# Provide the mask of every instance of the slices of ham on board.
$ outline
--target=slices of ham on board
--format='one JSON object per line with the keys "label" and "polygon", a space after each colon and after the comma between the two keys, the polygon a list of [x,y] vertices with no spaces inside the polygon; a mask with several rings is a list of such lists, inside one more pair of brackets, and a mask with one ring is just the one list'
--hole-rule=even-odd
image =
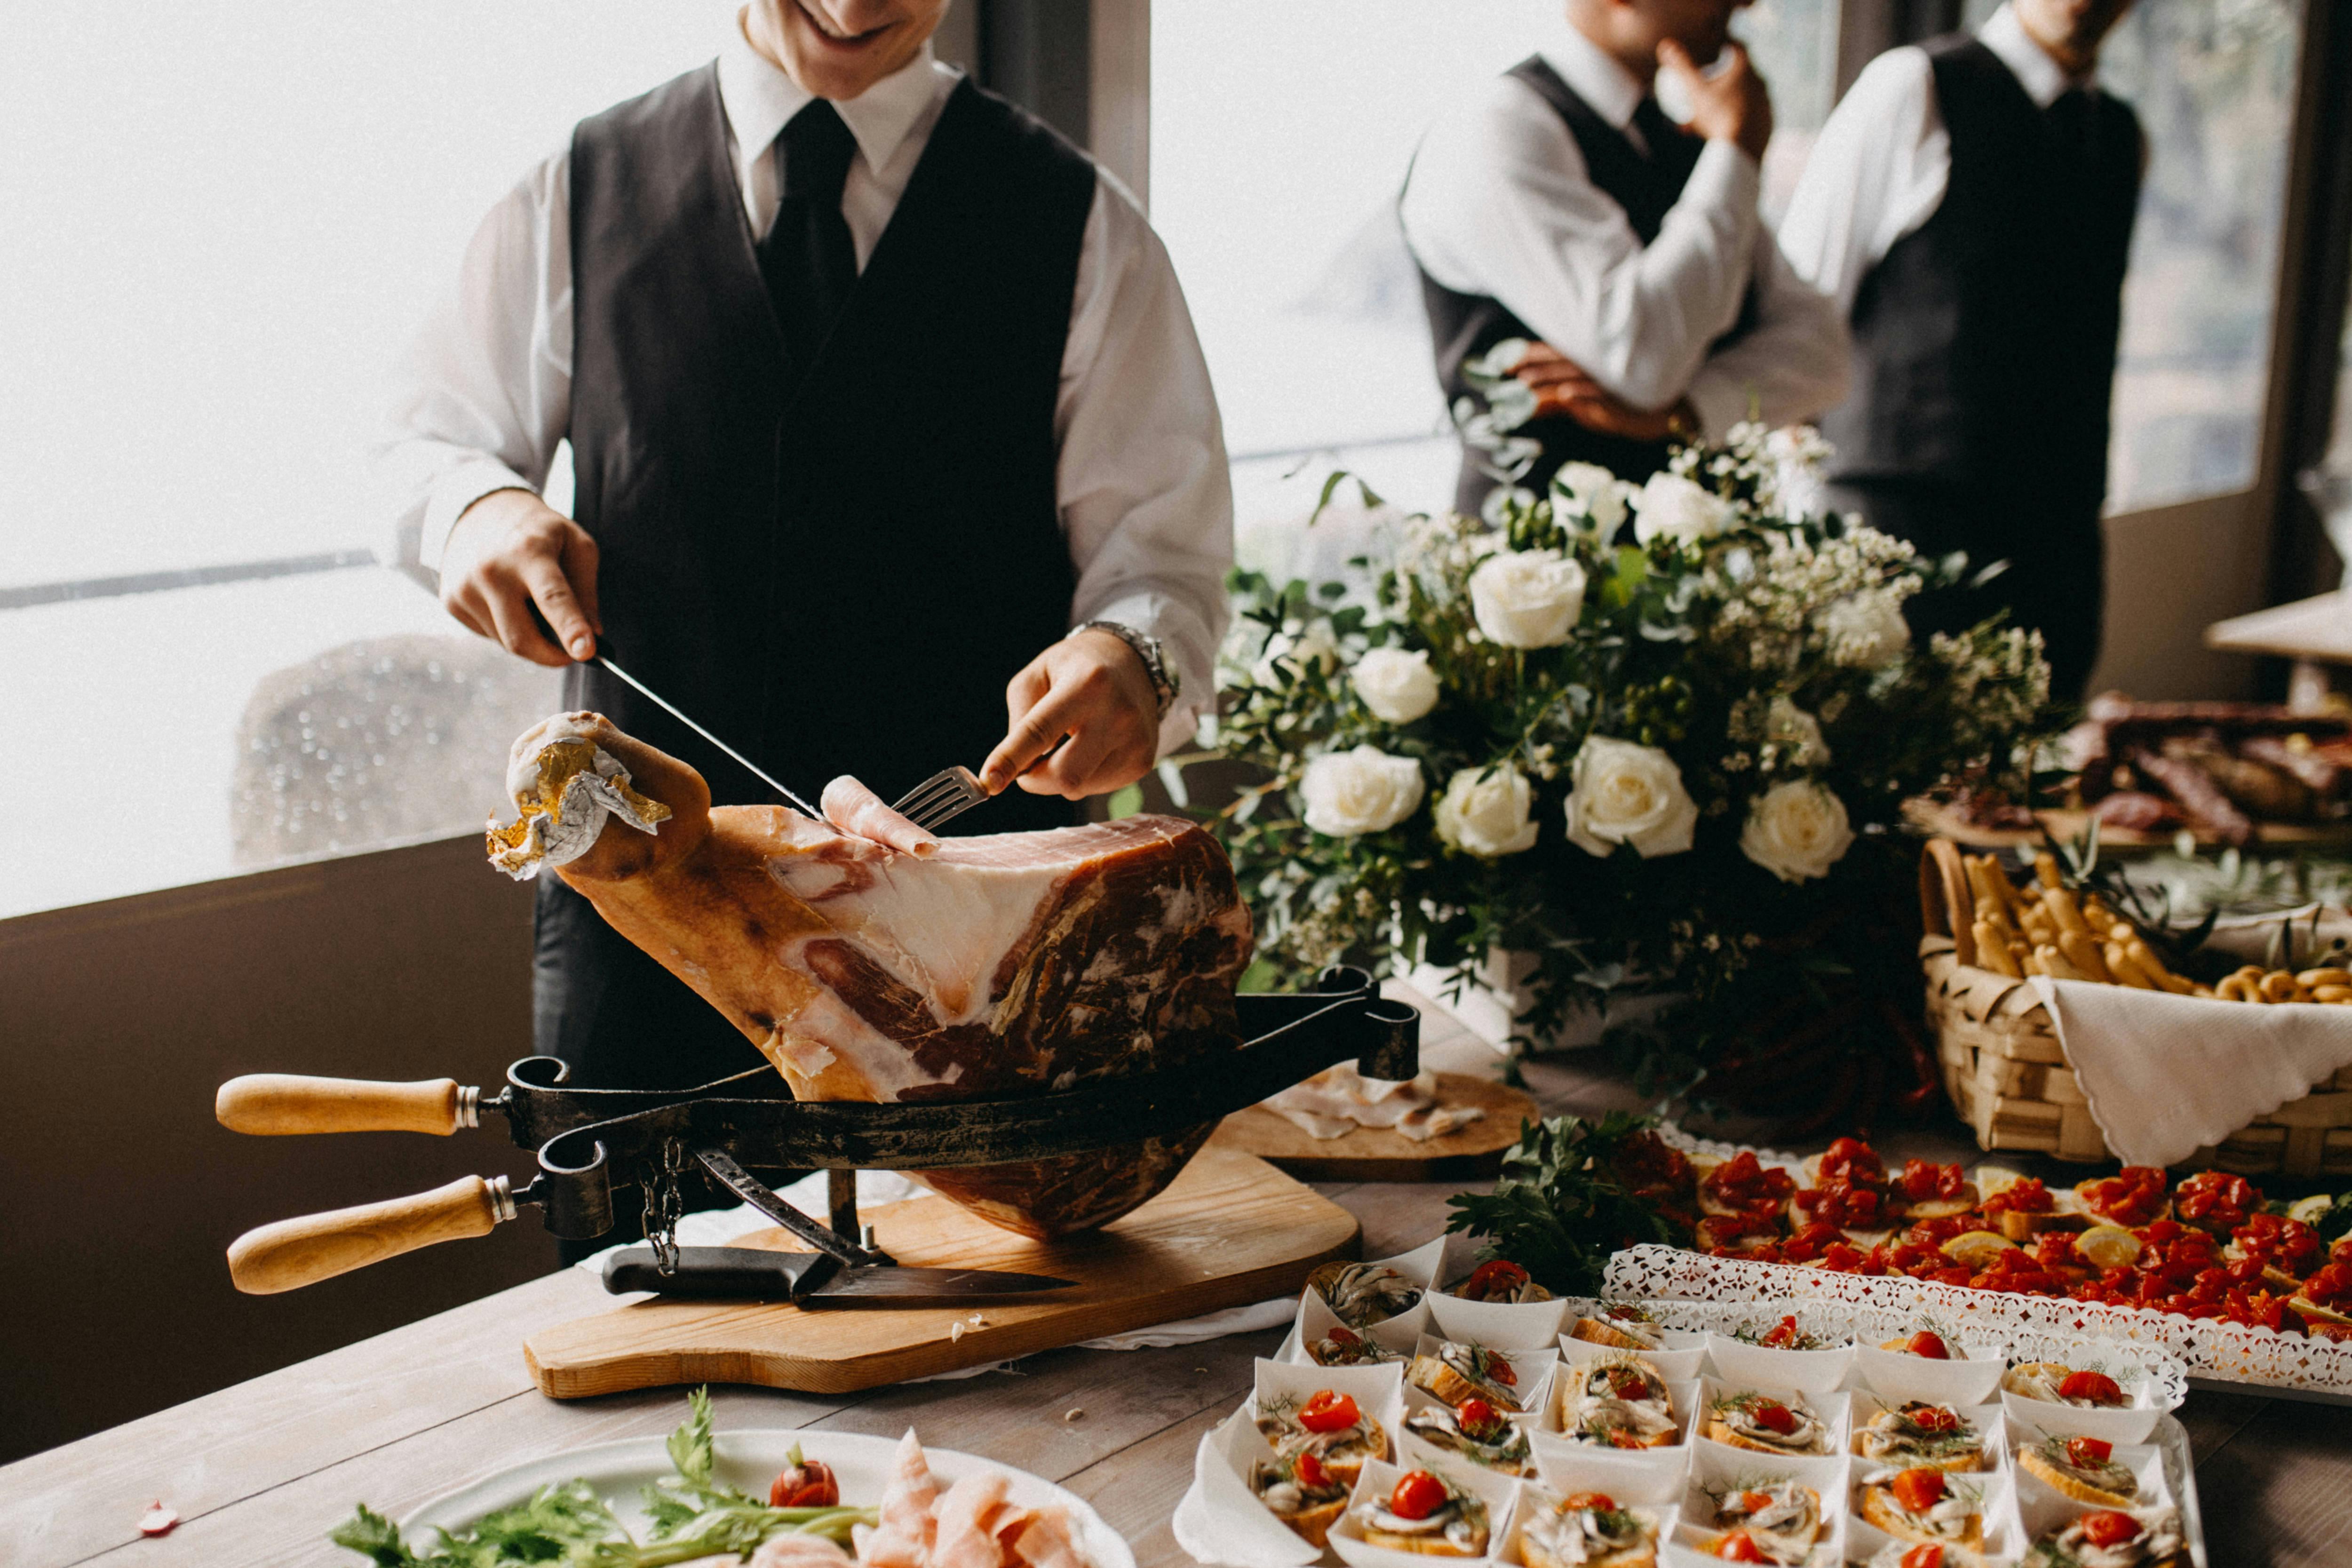
{"label": "slices of ham on board", "polygon": [[1484,1116],[1483,1108],[1443,1105],[1435,1074],[1425,1070],[1411,1080],[1392,1081],[1361,1077],[1353,1062],[1344,1061],[1259,1102],[1318,1140],[1339,1139],[1360,1128],[1391,1130],[1415,1142],[1429,1142]]}
{"label": "slices of ham on board", "polygon": [[[711,1003],[771,1059],[801,1100],[898,1101],[1000,1098],[1211,1059],[1240,1046],[1233,988],[1253,949],[1251,922],[1221,847],[1194,823],[1156,816],[1044,832],[940,839],[919,829],[852,779],[824,791],[823,823],[780,805],[713,806],[699,773],[590,713],[570,713],[537,724],[515,743],[507,781],[520,819],[489,833],[493,862],[520,877],[550,865],[612,925]],[[1021,1233],[1042,1237],[1108,1224],[1164,1189],[1213,1129],[1055,1159],[924,1173],[928,1184],[976,1214]]]}

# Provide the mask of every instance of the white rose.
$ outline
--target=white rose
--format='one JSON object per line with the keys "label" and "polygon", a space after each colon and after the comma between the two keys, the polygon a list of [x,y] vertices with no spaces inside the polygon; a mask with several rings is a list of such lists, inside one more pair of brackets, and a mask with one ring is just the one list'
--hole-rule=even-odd
{"label": "white rose", "polygon": [[1351,684],[1368,710],[1383,721],[1399,724],[1411,723],[1431,711],[1439,698],[1440,689],[1425,651],[1384,647],[1369,650],[1358,661],[1350,674]]}
{"label": "white rose", "polygon": [[1686,546],[1729,531],[1737,518],[1733,504],[1686,478],[1662,471],[1652,476],[1632,500],[1636,512],[1635,539],[1645,544],[1662,537]]}
{"label": "white rose", "polygon": [[1817,783],[1799,779],[1777,784],[1754,800],[1740,839],[1740,849],[1748,858],[1788,883],[1824,877],[1854,840],[1846,811],[1835,794]]}
{"label": "white rose", "polygon": [[1898,599],[1887,590],[1871,588],[1832,603],[1822,616],[1822,625],[1832,661],[1846,667],[1871,669],[1884,668],[1902,657],[1910,646],[1911,635]]}
{"label": "white rose", "polygon": [[1818,718],[1798,707],[1787,695],[1775,695],[1767,712],[1765,739],[1780,748],[1780,760],[1789,767],[1802,768],[1825,765],[1831,758]]}
{"label": "white rose", "polygon": [[1638,493],[1635,488],[1617,479],[1612,470],[1600,465],[1581,462],[1564,463],[1551,481],[1554,490],[1564,495],[1591,519],[1604,546],[1612,539],[1627,517],[1629,498]]}
{"label": "white rose", "polygon": [[1310,668],[1328,672],[1337,667],[1340,654],[1328,624],[1319,620],[1301,630],[1287,630],[1273,633],[1251,672],[1254,683],[1262,686],[1280,685],[1277,665],[1287,664],[1296,675],[1304,675]]}
{"label": "white rose", "polygon": [[1586,575],[1577,563],[1554,551],[1514,552],[1505,550],[1487,556],[1472,574],[1469,585],[1476,624],[1488,639],[1500,646],[1521,648],[1549,647],[1566,642],[1581,611],[1586,587]]}
{"label": "white rose", "polygon": [[1617,844],[1630,844],[1645,858],[1690,850],[1698,812],[1672,758],[1657,748],[1607,737],[1589,736],[1571,766],[1572,790],[1566,805],[1568,837],[1595,857],[1608,857]]}
{"label": "white rose", "polygon": [[1538,829],[1530,820],[1533,790],[1528,779],[1507,762],[1493,769],[1469,768],[1455,772],[1433,811],[1439,837],[1471,854],[1488,858],[1525,851],[1535,844]]}
{"label": "white rose", "polygon": [[1307,763],[1300,787],[1304,821],[1316,832],[1342,837],[1385,830],[1411,816],[1423,799],[1424,783],[1419,763],[1412,758],[1391,756],[1370,745],[1360,745],[1349,752],[1322,754]]}

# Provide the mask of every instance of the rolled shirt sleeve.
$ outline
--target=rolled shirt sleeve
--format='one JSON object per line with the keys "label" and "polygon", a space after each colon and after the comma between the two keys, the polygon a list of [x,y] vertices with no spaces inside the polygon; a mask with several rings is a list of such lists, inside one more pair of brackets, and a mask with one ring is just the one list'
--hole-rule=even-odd
{"label": "rolled shirt sleeve", "polygon": [[386,563],[429,580],[437,574],[451,528],[466,509],[485,495],[502,489],[541,489],[568,426],[572,346],[572,289],[568,228],[568,155],[557,154],[536,166],[488,211],[467,247],[457,274],[394,366],[389,411],[374,450],[374,471],[387,515]]}
{"label": "rolled shirt sleeve", "polygon": [[1653,242],[1643,247],[1619,204],[1594,184],[1573,139],[1556,113],[1526,86],[1506,76],[1492,82],[1475,108],[1433,125],[1417,153],[1400,210],[1410,246],[1429,275],[1450,289],[1497,299],[1546,342],[1580,365],[1612,394],[1636,408],[1664,409],[1685,395],[1713,342],[1734,324],[1755,263],[1759,174],[1756,162],[1729,142],[1709,141]]}
{"label": "rolled shirt sleeve", "polygon": [[1214,707],[1213,658],[1229,617],[1223,583],[1234,560],[1231,478],[1213,389],[1180,286],[1164,247],[1124,188],[1102,174],[1086,228],[1056,410],[1058,507],[1077,578],[1070,623],[1109,620],[1153,637],[1181,678],[1180,695],[1161,724],[1161,754],[1191,744],[1202,714]]}

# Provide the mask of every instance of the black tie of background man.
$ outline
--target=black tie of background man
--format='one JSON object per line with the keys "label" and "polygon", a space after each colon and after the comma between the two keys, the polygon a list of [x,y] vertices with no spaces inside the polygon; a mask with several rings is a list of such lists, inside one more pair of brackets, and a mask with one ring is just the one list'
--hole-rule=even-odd
{"label": "black tie of background man", "polygon": [[761,247],[760,261],[794,373],[804,373],[812,364],[856,281],[856,247],[841,205],[846,174],[857,145],[832,101],[817,98],[793,116],[775,142],[775,154],[781,198],[775,220]]}

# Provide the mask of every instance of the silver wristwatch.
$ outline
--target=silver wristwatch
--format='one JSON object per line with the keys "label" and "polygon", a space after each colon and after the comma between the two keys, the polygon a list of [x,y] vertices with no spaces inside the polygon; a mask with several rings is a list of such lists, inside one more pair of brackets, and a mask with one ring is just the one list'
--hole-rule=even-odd
{"label": "silver wristwatch", "polygon": [[1100,630],[1118,637],[1134,651],[1144,667],[1154,691],[1157,706],[1156,717],[1164,718],[1181,690],[1181,673],[1169,664],[1160,640],[1126,625],[1108,620],[1094,620],[1074,628],[1070,637],[1087,630]]}

